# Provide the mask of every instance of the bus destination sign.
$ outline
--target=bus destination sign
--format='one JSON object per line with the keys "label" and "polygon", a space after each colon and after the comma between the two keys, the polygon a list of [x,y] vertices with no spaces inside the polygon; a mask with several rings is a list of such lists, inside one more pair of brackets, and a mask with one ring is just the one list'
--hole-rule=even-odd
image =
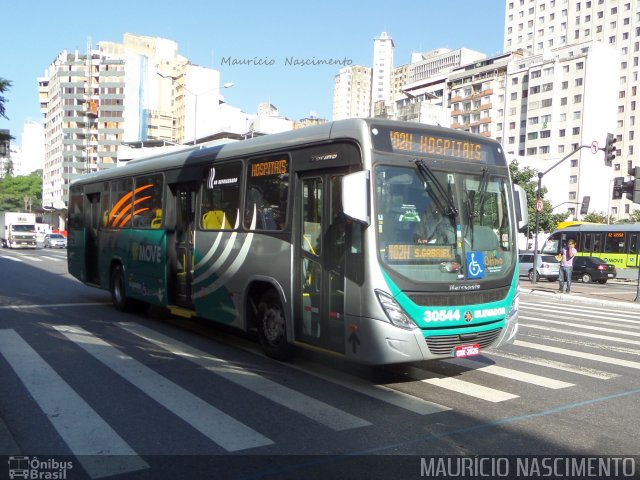
{"label": "bus destination sign", "polygon": [[389,134],[392,148],[394,151],[411,152],[457,159],[480,161],[481,159],[482,145],[468,140],[461,140],[428,134],[422,134],[410,132],[394,130],[390,130]]}
{"label": "bus destination sign", "polygon": [[459,134],[454,130],[439,128],[409,128],[380,125],[372,128],[372,141],[376,150],[386,152],[440,158],[448,160],[506,166],[506,160],[499,144],[489,139],[484,139],[476,135],[471,136]]}
{"label": "bus destination sign", "polygon": [[427,259],[434,260],[449,260],[455,257],[452,247],[448,246],[399,244],[389,244],[387,247],[387,256],[390,261],[404,261],[423,260]]}
{"label": "bus destination sign", "polygon": [[273,160],[256,163],[252,164],[250,171],[252,177],[266,176],[277,175],[283,175],[288,173],[288,159],[277,160]]}

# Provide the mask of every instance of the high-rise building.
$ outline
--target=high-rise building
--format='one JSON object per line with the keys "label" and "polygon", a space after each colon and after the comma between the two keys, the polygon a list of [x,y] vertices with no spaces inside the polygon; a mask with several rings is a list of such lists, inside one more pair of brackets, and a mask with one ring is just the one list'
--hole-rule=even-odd
{"label": "high-rise building", "polygon": [[[635,136],[638,101],[638,77],[640,70],[640,5],[635,1],[601,0],[577,1],[543,0],[506,0],[504,43],[505,52],[523,48],[535,55],[541,55],[548,59],[554,57],[558,48],[583,45],[587,48],[595,42],[610,47],[610,61],[604,66],[593,66],[603,74],[605,68],[613,70],[610,84],[605,86],[614,91],[613,100],[616,109],[615,118],[608,130],[617,137],[617,155],[613,167],[612,176],[626,176],[628,167],[637,164],[635,159],[640,149],[639,136]],[[609,214],[617,218],[624,218],[630,211],[630,203],[625,199],[612,201]],[[585,141],[605,141],[599,133],[596,138],[581,137]],[[571,83],[579,80],[579,76],[563,80]],[[604,188],[601,183],[606,180],[600,179],[599,188]],[[585,82],[583,87],[589,90],[589,84]],[[610,182],[607,187],[611,196]],[[558,132],[554,129],[552,137]],[[611,96],[605,90],[604,95]],[[573,115],[573,111],[569,110],[569,115]],[[576,172],[570,175],[580,175]]]}
{"label": "high-rise building", "polygon": [[552,169],[543,179],[543,185],[547,187],[549,201],[558,208],[557,213],[568,211],[574,219],[578,217],[584,197],[590,197],[589,212],[607,212],[611,193],[609,181],[613,174],[611,167],[605,167],[604,152],[592,153],[590,147],[595,140],[599,146],[604,146],[607,132],[616,128],[616,51],[611,47],[595,41],[554,49],[552,55],[546,53],[524,57],[511,64],[504,101],[504,121],[496,135],[508,156],[518,158],[521,165],[531,166],[544,173],[566,156],[563,168]]}
{"label": "high-rise building", "polygon": [[124,59],[106,56],[99,50],[90,49],[86,54],[64,51],[58,55],[42,77],[38,79],[41,109],[45,136],[45,159],[43,173],[43,207],[64,208],[68,197],[68,186],[71,179],[78,175],[115,165],[117,148],[122,141],[124,115]]}
{"label": "high-rise building", "polygon": [[376,103],[380,102],[383,107],[388,107],[392,104],[391,89],[394,58],[394,42],[385,31],[382,34],[374,39],[374,49],[371,84],[371,106],[370,111],[372,117],[376,109]]}
{"label": "high-rise building", "polygon": [[28,175],[37,170],[42,170],[44,165],[44,132],[42,123],[33,121],[24,123],[21,138],[20,160],[14,164],[14,175]]}
{"label": "high-rise building", "polygon": [[89,44],[86,53],[62,51],[38,81],[45,140],[43,179],[43,206],[64,209],[67,200],[69,183],[76,175],[116,166],[118,148],[125,142],[165,141],[171,143],[196,142],[198,138],[213,134],[220,126],[215,119],[222,101],[219,72],[190,64],[187,59],[179,55],[176,43],[166,39],[125,34],[122,43],[99,42],[96,49]]}
{"label": "high-rise building", "polygon": [[337,120],[351,118],[364,118],[369,117],[371,105],[371,69],[360,65],[342,67],[334,79],[333,110],[333,120]]}

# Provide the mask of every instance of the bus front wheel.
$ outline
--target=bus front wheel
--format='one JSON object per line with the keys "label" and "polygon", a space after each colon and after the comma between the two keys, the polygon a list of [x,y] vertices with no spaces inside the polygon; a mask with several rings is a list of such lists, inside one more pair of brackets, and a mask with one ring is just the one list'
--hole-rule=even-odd
{"label": "bus front wheel", "polygon": [[271,357],[278,360],[286,360],[291,355],[292,347],[287,339],[286,318],[282,304],[278,294],[273,290],[269,290],[262,295],[258,307],[258,335],[262,346],[266,354]]}
{"label": "bus front wheel", "polygon": [[126,311],[129,307],[129,302],[127,301],[126,292],[124,272],[121,265],[117,265],[112,269],[110,283],[110,288],[113,306],[119,311]]}

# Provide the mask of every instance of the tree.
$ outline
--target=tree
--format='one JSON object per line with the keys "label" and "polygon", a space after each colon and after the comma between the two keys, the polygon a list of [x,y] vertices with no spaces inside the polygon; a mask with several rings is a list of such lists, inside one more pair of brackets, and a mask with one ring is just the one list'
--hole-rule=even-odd
{"label": "tree", "polygon": [[[535,231],[538,171],[527,166],[520,171],[517,160],[513,160],[509,166],[513,183],[517,184],[523,188],[526,192],[529,221],[528,230],[533,233]],[[553,231],[558,223],[564,221],[568,217],[569,212],[554,214],[551,203],[543,199],[544,197],[547,191],[546,187],[542,187],[541,194],[543,201],[543,210],[540,214],[540,231]]]}
{"label": "tree", "polygon": [[607,222],[607,216],[603,213],[605,212],[591,212],[584,216],[583,221],[591,223],[601,223],[603,224]]}
{"label": "tree", "polygon": [[0,211],[26,211],[25,204],[29,204],[32,211],[42,209],[42,172],[39,170],[27,176],[8,177],[0,180]]}
{"label": "tree", "polygon": [[[12,86],[12,82],[1,77],[0,78],[0,117],[8,119],[6,113],[5,104],[8,100],[4,97],[4,93]],[[0,142],[6,142],[15,138],[7,134],[0,131]]]}

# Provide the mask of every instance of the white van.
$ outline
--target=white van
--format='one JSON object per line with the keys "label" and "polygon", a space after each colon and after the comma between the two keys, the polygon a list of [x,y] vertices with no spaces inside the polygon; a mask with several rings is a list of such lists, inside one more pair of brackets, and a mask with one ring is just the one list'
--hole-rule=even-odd
{"label": "white van", "polygon": [[[538,264],[536,281],[541,278],[545,278],[551,282],[558,281],[560,265],[559,261],[552,255],[538,253]],[[533,280],[534,271],[533,267],[534,257],[534,252],[520,252],[519,257],[519,276],[526,276],[531,280]]]}

